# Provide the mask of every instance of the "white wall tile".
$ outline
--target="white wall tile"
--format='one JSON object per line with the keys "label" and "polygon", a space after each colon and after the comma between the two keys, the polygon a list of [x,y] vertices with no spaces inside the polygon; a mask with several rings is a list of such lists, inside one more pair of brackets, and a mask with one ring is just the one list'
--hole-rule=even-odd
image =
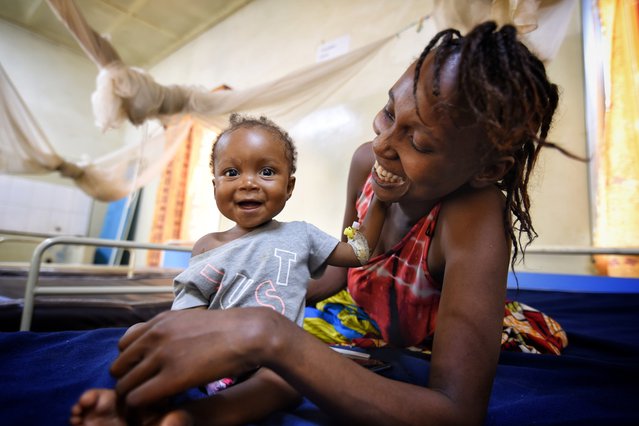
{"label": "white wall tile", "polygon": [[0,176],[0,230],[30,232],[52,234],[87,235],[92,205],[92,199],[77,188],[13,176]]}

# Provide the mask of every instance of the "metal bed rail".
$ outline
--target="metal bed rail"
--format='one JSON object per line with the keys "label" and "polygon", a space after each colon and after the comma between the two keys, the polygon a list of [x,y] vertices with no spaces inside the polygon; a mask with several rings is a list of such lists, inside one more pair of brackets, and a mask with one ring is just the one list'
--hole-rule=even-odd
{"label": "metal bed rail", "polygon": [[[0,229],[0,235],[4,235],[24,237],[28,237],[42,239],[58,236],[59,234],[44,233],[24,231],[19,231],[4,229]],[[75,234],[71,236],[76,236]]]}
{"label": "metal bed rail", "polygon": [[31,325],[34,307],[34,300],[36,295],[74,294],[143,294],[173,292],[172,286],[64,286],[55,286],[43,287],[37,286],[44,252],[52,246],[61,244],[106,247],[117,247],[129,249],[140,249],[170,251],[179,251],[190,252],[193,247],[188,247],[172,245],[113,240],[94,238],[63,236],[58,237],[48,238],[40,243],[35,249],[32,256],[25,289],[24,304],[20,325],[20,331],[28,331]]}
{"label": "metal bed rail", "polygon": [[639,247],[616,247],[612,248],[575,246],[532,246],[532,245],[526,249],[526,254],[532,254],[567,255],[639,255]]}
{"label": "metal bed rail", "polygon": [[0,236],[0,243],[27,243],[34,244],[39,242],[43,239],[39,237],[27,236]]}
{"label": "metal bed rail", "polygon": [[52,234],[36,233],[30,232],[16,231],[6,230],[0,229],[0,243],[26,243],[35,244],[47,238],[55,237],[56,235]]}

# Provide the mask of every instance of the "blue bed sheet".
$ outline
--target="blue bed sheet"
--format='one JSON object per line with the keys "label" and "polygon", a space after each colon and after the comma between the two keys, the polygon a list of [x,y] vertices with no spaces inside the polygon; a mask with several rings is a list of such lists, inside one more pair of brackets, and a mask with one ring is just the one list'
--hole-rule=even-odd
{"label": "blue bed sheet", "polygon": [[[534,424],[541,425],[610,425],[639,424],[639,294],[623,293],[590,293],[520,290],[509,290],[509,297],[540,309],[559,321],[568,334],[570,343],[562,356],[502,353],[494,384],[486,423],[490,425]],[[107,371],[117,352],[116,343],[124,328],[86,331],[39,333],[26,332],[0,333],[0,423],[8,425],[66,425],[70,406],[85,389],[93,387],[112,387],[114,382]],[[426,384],[429,365],[428,359],[397,349],[384,348],[375,351],[374,356],[391,362],[394,366],[382,374],[396,379],[422,385]],[[277,413],[263,421],[261,425],[327,425],[335,423],[307,399],[294,410]]]}

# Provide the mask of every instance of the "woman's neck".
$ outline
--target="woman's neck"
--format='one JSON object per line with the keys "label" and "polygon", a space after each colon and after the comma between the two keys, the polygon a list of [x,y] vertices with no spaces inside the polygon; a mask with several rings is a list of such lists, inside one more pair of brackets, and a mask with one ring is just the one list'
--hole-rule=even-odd
{"label": "woman's neck", "polygon": [[430,211],[435,204],[425,204],[419,209],[415,208],[411,209],[407,209],[399,203],[392,203],[389,207],[378,245],[374,253],[374,256],[385,252],[393,247],[403,239],[414,225]]}
{"label": "woman's neck", "polygon": [[419,204],[413,203],[403,203],[395,203],[391,205],[391,210],[389,215],[397,225],[403,225],[404,229],[409,229],[416,223],[431,211],[433,207],[438,203],[436,202],[424,202]]}

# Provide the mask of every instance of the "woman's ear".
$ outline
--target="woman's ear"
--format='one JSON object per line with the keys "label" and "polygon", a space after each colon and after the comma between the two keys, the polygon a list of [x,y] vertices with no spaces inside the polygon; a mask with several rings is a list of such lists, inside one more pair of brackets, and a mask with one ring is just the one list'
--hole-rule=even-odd
{"label": "woman's ear", "polygon": [[288,181],[287,188],[287,201],[292,196],[293,190],[295,186],[296,179],[295,176],[290,176]]}
{"label": "woman's ear", "polygon": [[487,165],[471,179],[471,186],[477,188],[481,188],[495,183],[502,179],[507,174],[514,164],[515,160],[512,156],[502,156]]}

